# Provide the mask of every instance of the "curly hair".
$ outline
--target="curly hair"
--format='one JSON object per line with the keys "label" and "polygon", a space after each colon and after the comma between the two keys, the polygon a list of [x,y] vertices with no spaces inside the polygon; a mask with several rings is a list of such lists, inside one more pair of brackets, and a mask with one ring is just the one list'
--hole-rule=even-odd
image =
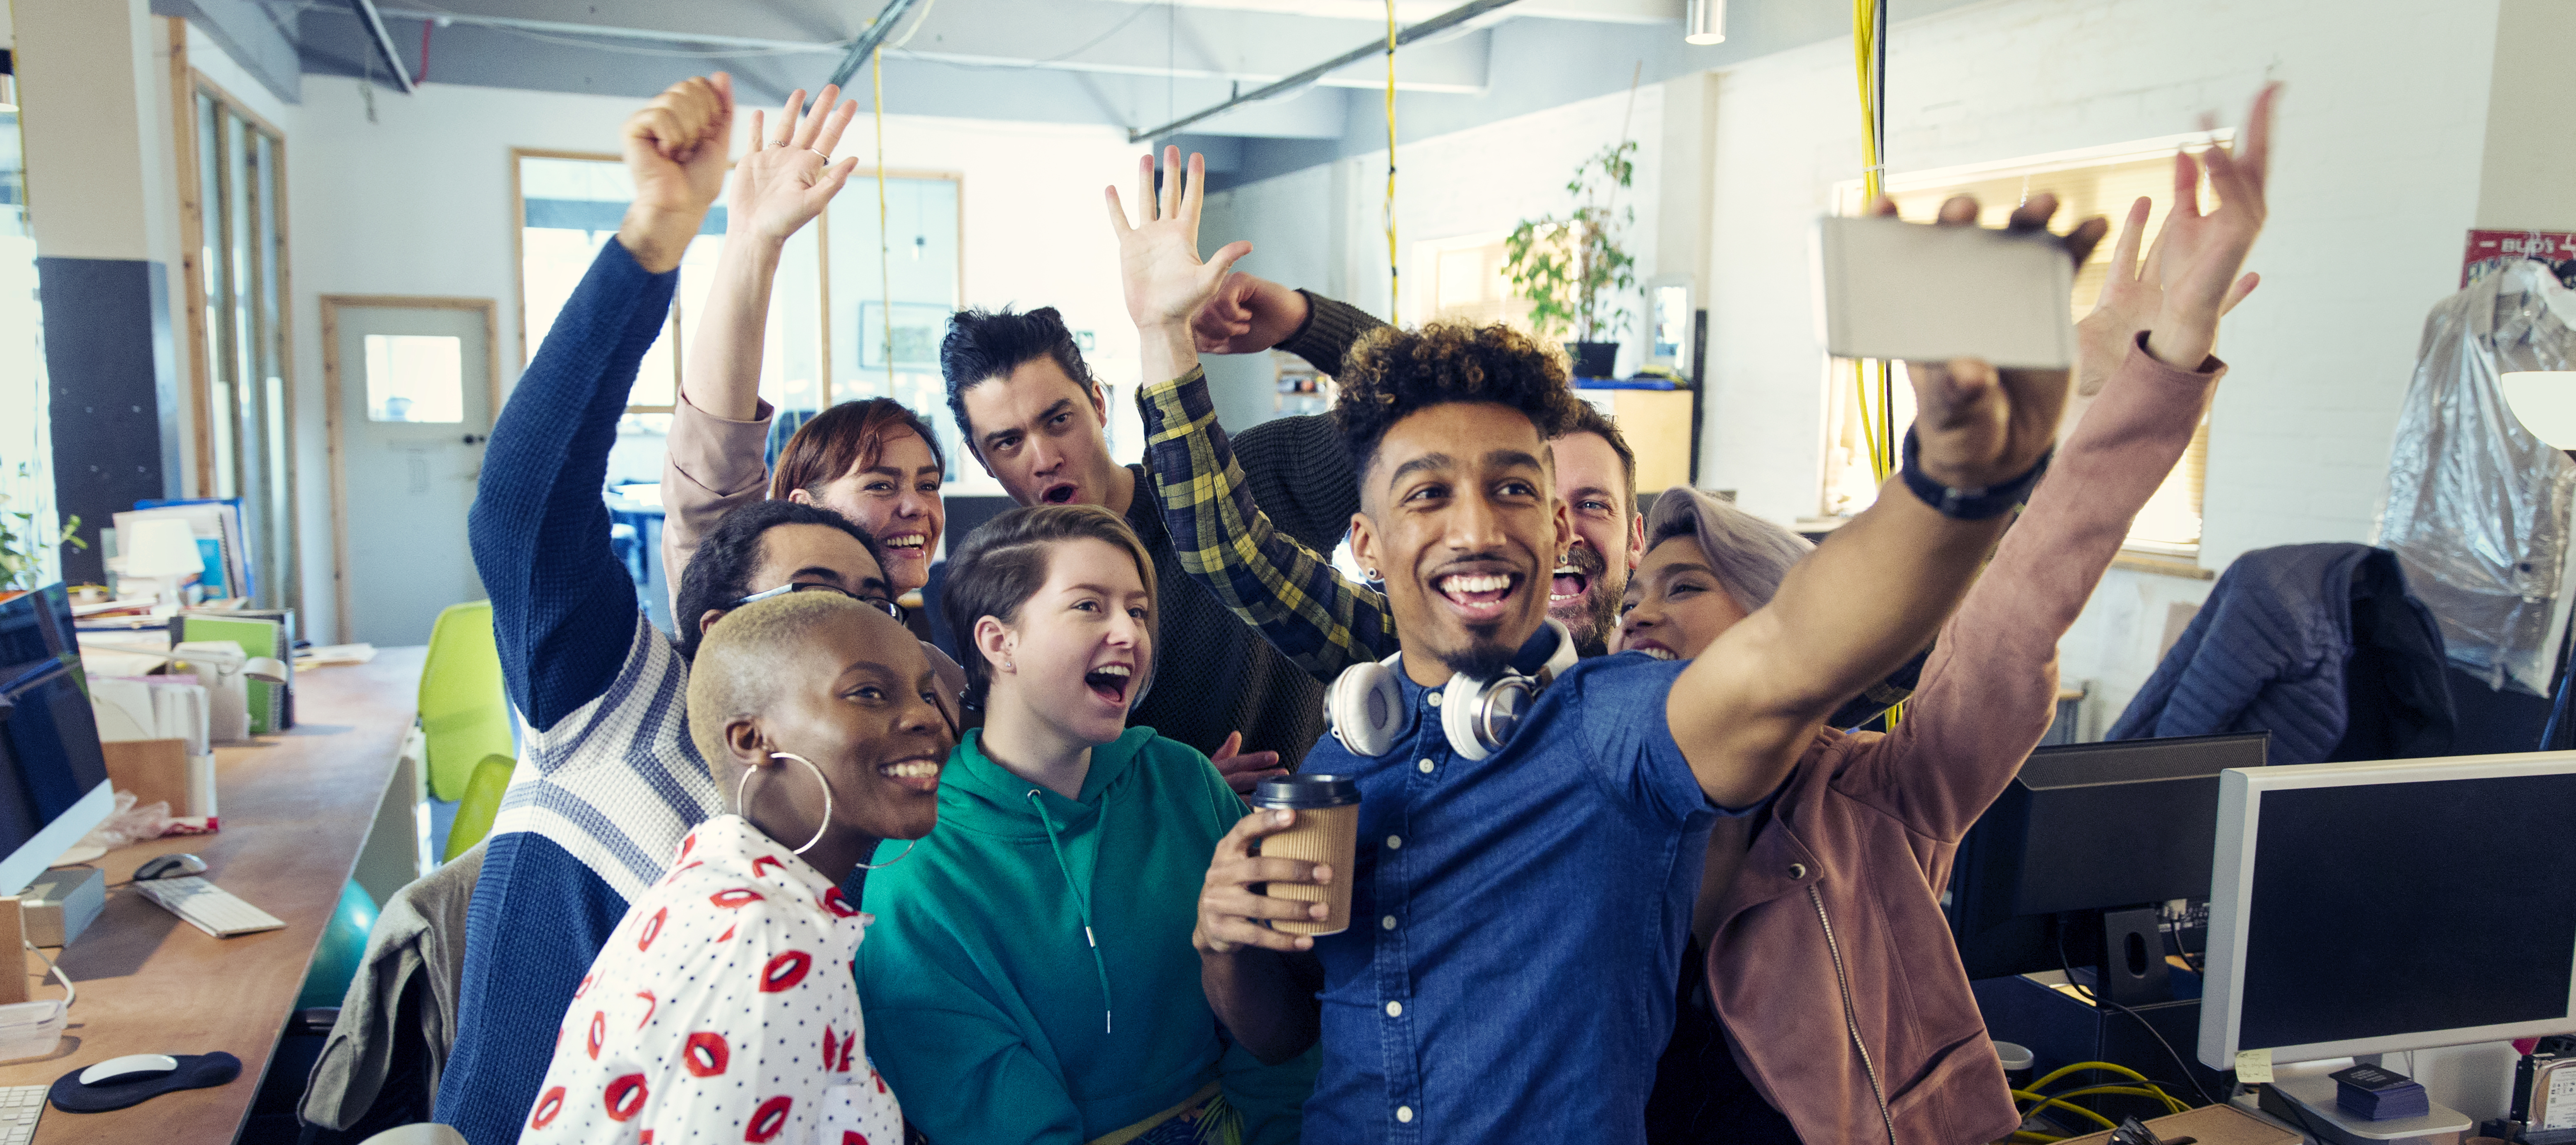
{"label": "curly hair", "polygon": [[1542,442],[1561,436],[1577,423],[1582,402],[1571,392],[1565,358],[1526,333],[1498,324],[1480,326],[1457,322],[1435,322],[1413,330],[1381,328],[1364,337],[1347,355],[1332,416],[1357,471],[1367,473],[1384,436],[1394,424],[1423,409],[1454,402],[1490,402],[1512,407],[1529,418]]}
{"label": "curly hair", "polygon": [[883,575],[884,557],[875,539],[840,513],[818,506],[783,500],[761,500],[728,511],[704,537],[682,575],[672,612],[680,657],[693,661],[703,636],[697,619],[710,609],[730,609],[740,598],[769,587],[750,584],[764,556],[763,538],[770,528],[806,523],[835,529],[857,539]]}

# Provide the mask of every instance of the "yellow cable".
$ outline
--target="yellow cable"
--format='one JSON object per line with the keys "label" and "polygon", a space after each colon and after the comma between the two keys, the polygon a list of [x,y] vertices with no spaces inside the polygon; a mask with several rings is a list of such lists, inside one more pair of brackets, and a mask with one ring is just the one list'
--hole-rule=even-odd
{"label": "yellow cable", "polygon": [[2026,1130],[2017,1130],[2007,1140],[2025,1145],[2044,1145],[2048,1143],[2066,1140],[2062,1135]]}
{"label": "yellow cable", "polygon": [[872,63],[877,197],[879,201],[881,287],[883,307],[883,328],[887,397],[895,396],[895,353],[893,345],[892,305],[890,277],[889,219],[883,133],[882,48],[881,44],[873,51]]}
{"label": "yellow cable", "polygon": [[2047,1086],[2068,1075],[2089,1070],[2113,1073],[2143,1083],[2150,1083],[2151,1079],[2133,1069],[2113,1063],[2098,1061],[2088,1061],[2068,1065],[2045,1075],[2027,1086],[2027,1090],[2034,1092],[2044,1091]]}
{"label": "yellow cable", "polygon": [[2096,1094],[2115,1094],[2153,1099],[2163,1104],[2170,1113],[2186,1112],[2189,1107],[2168,1093],[2150,1083],[2144,1087],[2133,1085],[2098,1085],[2064,1092],[2052,1095],[2059,1098],[2068,1098]]}
{"label": "yellow cable", "polygon": [[[2014,1099],[2038,1102],[2041,1107],[2052,1105],[2058,1106],[2096,1121],[2106,1128],[2115,1130],[2119,1127],[2117,1123],[2099,1113],[2054,1097],[2048,1097],[2015,1089],[2011,1094]],[[2031,1112],[2037,1112],[2036,1106]]]}
{"label": "yellow cable", "polygon": [[1397,136],[1395,70],[1395,55],[1397,47],[1397,30],[1395,0],[1387,0],[1387,29],[1385,108],[1389,148],[1385,211],[1390,270],[1390,301],[1389,317],[1400,321],[1400,285],[1399,254],[1396,207],[1396,154]]}

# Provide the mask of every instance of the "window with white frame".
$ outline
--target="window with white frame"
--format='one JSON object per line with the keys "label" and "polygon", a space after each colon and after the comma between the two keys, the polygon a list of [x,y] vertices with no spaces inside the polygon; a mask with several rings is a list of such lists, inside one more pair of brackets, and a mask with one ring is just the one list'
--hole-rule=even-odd
{"label": "window with white frame", "polygon": [[[869,171],[854,177],[822,217],[799,233],[784,250],[771,295],[761,362],[760,395],[785,416],[808,414],[847,400],[893,395],[933,426],[950,461],[950,480],[989,481],[968,460],[947,411],[936,358],[948,317],[962,298],[959,176],[933,172],[889,172],[882,201]],[[518,150],[513,154],[519,196],[522,362],[534,352],[605,242],[614,235],[633,192],[631,177],[615,155]],[[726,210],[720,198],[685,253],[666,333],[647,351],[629,401],[627,428],[660,433],[677,398],[679,372],[725,238]]]}
{"label": "window with white frame", "polygon": [[[2133,199],[2144,195],[2154,200],[2147,233],[2151,239],[2172,204],[2172,157],[2177,148],[2229,142],[2233,133],[2222,130],[1984,165],[1923,172],[1889,179],[1888,192],[1909,221],[1931,221],[1943,201],[1960,194],[1976,196],[1983,208],[1982,225],[1998,226],[2026,196],[2046,190],[2059,196],[2058,229],[2094,215],[2107,216],[2115,227],[2076,274],[2071,311],[2078,319],[2092,309],[2105,282],[2117,229]],[[1856,362],[1831,358],[1827,368],[1826,462],[1821,509],[1826,517],[1846,517],[1867,507],[1875,497],[1869,436],[1861,412],[1864,399],[1873,413],[1885,398],[1899,437],[1913,416],[1912,396],[1901,366],[1890,369],[1885,393],[1861,393],[1865,384]],[[2133,522],[2125,547],[2132,550],[2177,558],[2196,558],[2201,537],[2201,513],[2208,427],[2205,419],[2180,462]],[[1839,186],[1837,208],[1843,214],[1857,214],[1865,207],[1857,181]]]}

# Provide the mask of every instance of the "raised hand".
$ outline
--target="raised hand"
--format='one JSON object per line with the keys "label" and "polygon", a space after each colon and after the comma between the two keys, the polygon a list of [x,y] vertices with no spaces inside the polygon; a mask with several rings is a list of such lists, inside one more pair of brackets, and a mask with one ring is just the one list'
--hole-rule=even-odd
{"label": "raised hand", "polygon": [[1119,245],[1123,293],[1132,318],[1139,328],[1183,328],[1223,282],[1232,264],[1252,250],[1250,242],[1236,241],[1219,250],[1211,260],[1202,261],[1196,245],[1204,197],[1204,158],[1192,153],[1183,178],[1178,147],[1166,147],[1164,158],[1165,178],[1158,197],[1154,187],[1154,162],[1151,156],[1139,157],[1140,220],[1132,227],[1114,185],[1104,191]]}
{"label": "raised hand", "polygon": [[1208,758],[1238,796],[1249,795],[1261,781],[1285,775],[1287,770],[1278,766],[1279,754],[1274,751],[1240,753],[1241,731],[1230,732],[1228,739]]}
{"label": "raised hand", "polygon": [[[2157,242],[2163,248],[2159,275],[2165,299],[2148,341],[2148,350],[2166,364],[2196,370],[2214,346],[2219,318],[2240,298],[2238,274],[2265,221],[2269,135],[2280,84],[2267,84],[2255,98],[2235,151],[2215,146],[2201,153],[2197,164],[2189,153],[2176,153],[2173,207]],[[2197,192],[2200,169],[2204,164],[2219,204],[2214,210],[2202,213]]]}
{"label": "raised hand", "polygon": [[719,71],[711,77],[695,77],[673,85],[624,122],[620,132],[624,160],[635,183],[635,194],[619,233],[620,241],[645,269],[658,273],[673,269],[723,186],[733,105],[730,76]]}
{"label": "raised hand", "polygon": [[[2078,346],[2074,403],[2081,404],[2096,396],[2127,355],[2139,332],[2155,329],[2166,300],[2162,271],[2167,237],[2175,230],[2175,218],[2169,218],[2141,261],[2138,250],[2153,204],[2142,196],[2133,202],[2115,246],[2095,309],[2076,323]],[[2235,280],[2219,303],[2218,314],[2228,313],[2259,285],[2259,276],[2249,272]],[[2197,367],[2197,360],[2179,365]]]}
{"label": "raised hand", "polygon": [[1220,841],[1208,871],[1198,905],[1198,916],[1192,939],[1194,947],[1205,953],[1227,954],[1242,946],[1287,951],[1312,949],[1313,938],[1269,929],[1261,919],[1324,919],[1330,911],[1325,904],[1273,897],[1252,890],[1255,885],[1274,883],[1328,884],[1333,873],[1329,867],[1300,860],[1255,855],[1251,848],[1256,839],[1288,829],[1295,821],[1294,810],[1257,810],[1243,817]]}
{"label": "raised hand", "polygon": [[1294,335],[1307,319],[1309,307],[1305,296],[1293,289],[1238,271],[1228,274],[1212,296],[1191,318],[1191,331],[1200,353],[1243,354],[1269,350]]}
{"label": "raised hand", "polygon": [[[1962,359],[1949,362],[1906,362],[1916,394],[1920,466],[1926,475],[1952,488],[1975,489],[2008,483],[2030,470],[2053,444],[2067,396],[2069,374],[2064,370],[1998,370],[1982,360]],[[2025,234],[2043,233],[2058,204],[2053,193],[2033,194],[2011,214],[2005,230]],[[2096,216],[2057,240],[2076,265],[2080,267],[2108,229],[2107,221]],[[1950,226],[1974,225],[1980,213],[1975,199],[1959,195],[1942,204],[1937,223]],[[1895,203],[1881,198],[1877,213],[1895,215]]]}
{"label": "raised hand", "polygon": [[830,156],[856,111],[855,101],[834,102],[841,91],[828,84],[808,109],[803,88],[790,94],[774,131],[766,127],[762,111],[751,111],[751,134],[759,147],[736,164],[729,202],[728,232],[780,244],[819,214],[856,169],[856,157],[833,163]]}

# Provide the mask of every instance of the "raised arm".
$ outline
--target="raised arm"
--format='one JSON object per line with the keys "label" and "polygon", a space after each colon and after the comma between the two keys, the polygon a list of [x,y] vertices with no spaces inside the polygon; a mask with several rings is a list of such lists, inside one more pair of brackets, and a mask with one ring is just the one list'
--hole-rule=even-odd
{"label": "raised arm", "polygon": [[729,510],[764,496],[768,475],[764,452],[772,412],[758,396],[771,292],[786,241],[823,210],[855,170],[856,158],[831,163],[829,156],[855,112],[855,102],[834,103],[840,89],[828,84],[808,109],[803,88],[791,93],[772,130],[759,110],[751,113],[751,134],[757,148],[735,165],[728,201],[727,231],[714,276],[687,347],[662,477],[665,518],[661,547],[667,580],[674,595],[700,538]]}
{"label": "raised arm", "polygon": [[1216,417],[1203,371],[1194,364],[1182,378],[1145,387],[1138,396],[1147,442],[1147,465],[1163,520],[1186,572],[1213,592],[1239,620],[1255,627],[1271,645],[1317,679],[1328,682],[1349,664],[1393,654],[1398,640],[1384,595],[1344,576],[1325,557],[1276,526],[1260,506]]}
{"label": "raised arm", "polygon": [[2080,324],[2079,377],[2092,377],[2090,404],[2052,462],[2049,473],[1944,631],[1906,716],[1885,738],[1855,746],[1835,783],[1930,837],[1954,841],[1984,812],[2044,733],[2055,702],[2057,646],[2125,541],[2130,523],[2184,452],[2225,369],[2211,353],[2219,320],[2257,286],[2256,275],[2237,275],[2267,216],[2264,191],[2271,94],[2259,96],[2237,153],[2215,151],[2208,156],[2220,205],[2204,216],[2196,203],[2197,167],[2187,156],[2176,156],[2174,208],[2142,264],[2137,254],[2150,203],[2137,199],[2116,245],[2099,304]]}
{"label": "raised arm", "polygon": [[[1945,499],[2004,490],[2027,480],[2050,449],[2067,392],[2067,371],[2003,371],[1971,359],[1948,364],[1908,363],[1920,411],[1908,438],[1908,471],[1883,485],[1876,502],[1793,569],[1769,604],[1718,638],[1675,682],[1666,700],[1669,727],[1709,799],[1721,807],[1748,807],[1775,789],[1799,756],[1814,728],[1837,704],[1883,676],[1932,639],[2009,518],[1998,513],[1973,520],[1949,516],[1913,491],[1912,482],[1927,482]],[[2041,194],[2013,213],[2011,229],[2037,232],[2055,210],[2054,196]],[[2082,224],[2064,242],[2079,265],[2107,227],[2099,218]],[[1940,217],[1945,225],[1973,225],[1977,204],[1963,197],[1944,204]]]}
{"label": "raised arm", "polygon": [[1387,325],[1373,315],[1338,300],[1238,272],[1230,273],[1190,321],[1197,349],[1202,354],[1238,355],[1278,349],[1299,355],[1325,373],[1337,373],[1353,345],[1369,332]]}
{"label": "raised arm", "polygon": [[1167,149],[1164,186],[1156,193],[1151,156],[1140,161],[1141,222],[1131,227],[1114,187],[1106,193],[1121,251],[1122,278],[1129,310],[1138,325],[1148,383],[1139,396],[1157,501],[1185,570],[1300,667],[1327,682],[1350,662],[1389,655],[1397,642],[1384,596],[1341,575],[1325,557],[1277,528],[1260,508],[1216,418],[1201,368],[1191,321],[1208,305],[1232,262],[1251,250],[1247,242],[1221,248],[1212,263],[1202,263],[1196,249],[1204,162],[1193,155],[1184,180],[1176,148]]}
{"label": "raised arm", "polygon": [[640,362],[668,315],[679,260],[722,181],[731,108],[730,79],[720,74],[675,85],[624,124],[622,146],[637,189],[614,243],[608,244],[562,310],[494,426],[468,528],[476,566],[493,600],[495,631],[509,697],[534,727],[546,728],[605,691],[629,652],[637,621],[635,591],[609,545],[610,522],[602,496],[609,452]]}

